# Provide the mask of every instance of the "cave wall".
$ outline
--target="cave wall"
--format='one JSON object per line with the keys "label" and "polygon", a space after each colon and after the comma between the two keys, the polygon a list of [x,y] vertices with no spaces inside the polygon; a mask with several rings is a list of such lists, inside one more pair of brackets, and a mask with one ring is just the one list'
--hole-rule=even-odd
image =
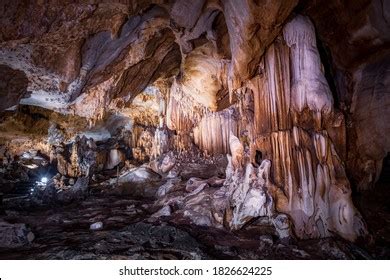
{"label": "cave wall", "polygon": [[1,78],[0,83],[0,112],[18,105],[20,100],[27,94],[27,90],[28,80],[24,72],[19,70],[15,70],[8,66],[4,65],[0,65],[0,74]]}
{"label": "cave wall", "polygon": [[372,189],[379,178],[382,170],[382,162],[390,150],[390,143],[388,135],[390,135],[390,123],[387,121],[390,117],[390,101],[389,97],[390,89],[390,55],[380,60],[367,64],[362,65],[354,74],[353,78],[355,82],[351,108],[351,126],[349,129],[350,137],[349,141],[350,149],[349,157],[347,161],[351,176],[358,190],[363,190]]}
{"label": "cave wall", "polygon": [[309,16],[313,21],[317,31],[318,37],[324,48],[324,57],[330,66],[329,77],[335,84],[333,95],[338,100],[337,107],[341,109],[346,118],[345,161],[348,175],[357,191],[362,191],[372,189],[381,171],[383,159],[389,151],[389,144],[385,135],[389,135],[388,121],[390,117],[390,110],[388,110],[389,96],[388,75],[390,36],[390,7],[388,1],[372,0],[359,0],[357,1],[302,1],[299,5],[299,10]]}

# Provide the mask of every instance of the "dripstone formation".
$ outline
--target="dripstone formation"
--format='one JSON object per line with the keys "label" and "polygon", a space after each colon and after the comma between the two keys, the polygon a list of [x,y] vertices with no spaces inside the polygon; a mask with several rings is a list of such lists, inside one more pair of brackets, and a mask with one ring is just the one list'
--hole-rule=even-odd
{"label": "dripstone formation", "polygon": [[[120,258],[353,258],[387,257],[390,253],[385,248],[390,240],[388,201],[390,134],[390,24],[390,7],[386,1],[372,0],[344,1],[297,1],[174,0],[170,1],[133,1],[89,4],[79,3],[4,1],[0,4],[0,192],[2,196],[1,230],[5,236],[0,242],[6,257],[14,247],[21,251],[41,248],[40,258]],[[176,227],[180,227],[170,243],[161,236],[149,236],[165,246],[130,239],[125,233],[130,229],[134,234],[147,228],[170,232]],[[88,254],[77,246],[70,248],[66,240],[77,240],[74,244],[82,244],[89,233],[98,238],[101,246]],[[80,237],[63,234],[57,243],[43,238],[44,232],[66,232],[65,227],[79,229]],[[101,236],[100,231],[120,241],[127,254]],[[72,218],[68,214],[84,207],[84,212]],[[226,236],[217,242],[211,237],[217,234]],[[57,216],[49,216],[49,209],[58,209]],[[333,248],[334,256],[327,253],[326,246]],[[41,223],[33,217],[44,219]]]}

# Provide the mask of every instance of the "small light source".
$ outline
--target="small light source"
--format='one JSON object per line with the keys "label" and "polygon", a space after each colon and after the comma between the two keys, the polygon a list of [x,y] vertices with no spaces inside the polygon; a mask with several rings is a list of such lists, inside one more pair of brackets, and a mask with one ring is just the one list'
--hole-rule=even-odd
{"label": "small light source", "polygon": [[42,177],[41,180],[42,183],[45,184],[49,181],[48,180],[47,177]]}

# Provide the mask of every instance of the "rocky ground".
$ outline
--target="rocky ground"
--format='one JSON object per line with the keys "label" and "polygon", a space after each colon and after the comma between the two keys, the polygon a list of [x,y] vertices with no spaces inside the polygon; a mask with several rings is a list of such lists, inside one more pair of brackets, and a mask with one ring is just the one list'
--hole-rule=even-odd
{"label": "rocky ground", "polygon": [[[154,218],[153,215],[157,210],[154,199],[128,196],[108,195],[96,186],[90,188],[90,194],[85,200],[61,206],[24,209],[19,207],[12,210],[7,208],[1,216],[0,231],[2,225],[17,224],[27,225],[23,232],[26,240],[13,240],[13,246],[0,249],[0,259],[7,259],[356,259],[389,258],[388,242],[381,239],[383,232],[375,231],[373,236],[377,245],[369,247],[365,250],[356,245],[338,238],[332,238],[302,241],[286,244],[273,235],[258,231],[255,227],[249,227],[237,232],[230,232],[225,230],[198,226],[192,224],[184,219],[178,220],[174,216]],[[373,229],[379,230],[378,227],[372,226]],[[31,239],[31,231],[35,238]]]}
{"label": "rocky ground", "polygon": [[[222,157],[198,158],[194,156],[190,160],[168,153],[157,160],[141,165],[128,163],[121,168],[103,171],[90,176],[75,178],[55,175],[42,182],[41,174],[54,174],[52,165],[40,164],[45,161],[38,156],[27,162],[24,158],[1,169],[0,191],[3,192],[0,202],[0,259],[388,259],[390,255],[389,236],[389,197],[386,193],[387,181],[382,182],[375,190],[355,196],[355,202],[367,222],[371,236],[363,241],[352,243],[339,237],[305,240],[298,240],[292,232],[286,215],[274,212],[253,213],[253,207],[257,209],[263,196],[256,196],[255,188],[250,189],[240,205],[236,227],[227,224],[226,215],[236,215],[219,211],[224,208],[229,189],[230,160]],[[40,165],[35,169],[28,169],[33,164]],[[278,223],[285,216],[287,221]]]}

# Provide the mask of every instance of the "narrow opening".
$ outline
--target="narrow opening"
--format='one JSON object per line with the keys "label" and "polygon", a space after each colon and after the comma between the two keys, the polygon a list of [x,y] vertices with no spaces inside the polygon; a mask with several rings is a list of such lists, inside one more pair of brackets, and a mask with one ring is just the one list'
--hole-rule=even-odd
{"label": "narrow opening", "polygon": [[259,165],[260,165],[263,157],[262,152],[258,150],[256,150],[255,159],[256,164]]}

